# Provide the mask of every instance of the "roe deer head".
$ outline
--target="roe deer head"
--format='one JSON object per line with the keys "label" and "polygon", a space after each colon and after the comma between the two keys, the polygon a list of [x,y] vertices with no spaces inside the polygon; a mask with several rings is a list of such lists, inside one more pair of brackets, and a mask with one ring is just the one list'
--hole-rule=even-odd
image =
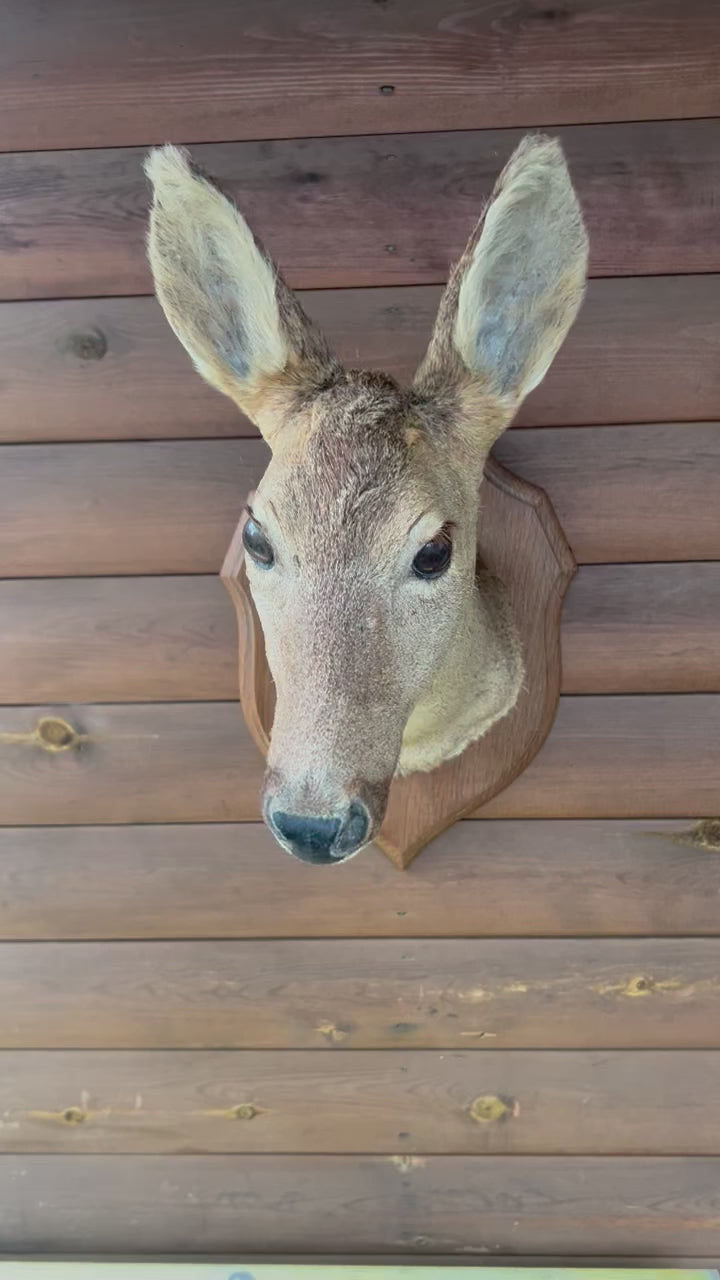
{"label": "roe deer head", "polygon": [[148,250],[159,299],[171,326],[205,379],[232,398],[257,425],[273,456],[247,508],[243,535],[249,584],[261,622],[277,697],[263,798],[264,817],[283,848],[307,863],[342,862],[370,841],[380,828],[393,775],[429,769],[460,752],[514,706],[524,677],[520,646],[500,585],[476,574],[476,527],[483,466],[491,446],[547,370],[581,305],[588,241],[560,145],[544,137],[527,137],[512,156],[445,290],[427,353],[409,390],[382,374],[343,369],[232,203],[172,145],[152,151],[145,166],[154,189]]}

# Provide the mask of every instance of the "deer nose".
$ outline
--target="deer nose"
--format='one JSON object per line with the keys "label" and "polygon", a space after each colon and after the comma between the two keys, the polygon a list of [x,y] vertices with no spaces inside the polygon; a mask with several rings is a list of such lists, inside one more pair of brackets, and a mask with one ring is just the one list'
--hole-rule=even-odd
{"label": "deer nose", "polygon": [[369,828],[369,817],[364,806],[354,801],[342,817],[327,818],[298,815],[280,811],[273,811],[268,814],[272,829],[287,849],[297,858],[308,863],[328,865],[342,861],[358,850],[365,842]]}

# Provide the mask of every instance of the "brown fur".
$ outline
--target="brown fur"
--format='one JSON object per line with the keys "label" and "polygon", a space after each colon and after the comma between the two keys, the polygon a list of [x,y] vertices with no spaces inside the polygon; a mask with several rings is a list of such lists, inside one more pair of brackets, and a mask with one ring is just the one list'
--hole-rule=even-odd
{"label": "brown fur", "polygon": [[[277,705],[265,788],[266,802],[294,814],[328,817],[360,799],[372,817],[369,839],[380,826],[393,773],[429,769],[461,751],[514,705],[524,677],[519,645],[500,585],[475,571],[478,494],[487,451],[549,365],[578,310],[584,285],[587,245],[582,220],[558,143],[533,138],[523,141],[501,176],[487,208],[449,280],[426,356],[409,391],[384,375],[342,370],[232,205],[172,147],[152,153],[147,168],[155,188],[149,247],[158,298],[200,372],[252,416],[272,446],[273,458],[252,500],[253,514],[274,547],[275,565],[266,571],[248,559],[248,576],[265,634],[268,659],[277,687]],[[446,524],[454,528],[450,570],[433,582],[420,581],[410,572],[414,553]]]}

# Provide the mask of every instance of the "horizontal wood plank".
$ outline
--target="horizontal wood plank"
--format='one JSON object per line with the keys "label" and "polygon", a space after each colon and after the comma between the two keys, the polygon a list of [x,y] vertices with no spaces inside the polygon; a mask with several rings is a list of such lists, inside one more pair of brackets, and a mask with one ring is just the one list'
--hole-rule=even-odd
{"label": "horizontal wood plank", "polygon": [[[228,436],[254,434],[254,429],[227,398],[217,394],[196,374],[152,297],[109,297],[0,304],[0,349],[4,366],[0,389],[0,439],[9,442],[92,439]],[[720,418],[720,366],[715,356],[720,342],[720,274],[703,276],[639,277],[591,280],[582,310],[548,375],[521,408],[517,424],[551,426]],[[426,347],[441,291],[439,286],[303,292],[303,304],[330,339],[343,360],[351,366],[380,367],[408,383]]]}
{"label": "horizontal wood plank", "polygon": [[[634,1269],[656,1267],[658,1259],[656,1254],[651,1257],[640,1255],[597,1254],[591,1255],[563,1254],[522,1254],[474,1254],[470,1263],[460,1255],[441,1255],[395,1254],[390,1256],[381,1254],[363,1255],[321,1255],[293,1254],[293,1263],[300,1265],[315,1265],[332,1263],[336,1265],[411,1266],[418,1268],[439,1267],[470,1267],[475,1270],[505,1266],[510,1267],[569,1268],[605,1268],[630,1267]],[[662,1255],[663,1268],[674,1269],[716,1270],[717,1258]],[[287,1257],[264,1254],[250,1262],[287,1261]],[[218,1261],[218,1254],[197,1260]],[[236,1256],[225,1259],[234,1265]],[[473,1277],[473,1269],[468,1274]]]}
{"label": "horizontal wood plank", "polygon": [[579,563],[690,560],[713,560],[718,525],[713,497],[720,477],[720,429],[716,423],[590,428],[570,434],[568,428],[550,428],[540,431],[521,429],[503,434],[494,451],[501,461],[549,493]]}
{"label": "horizontal wood plank", "polygon": [[[169,701],[231,699],[237,695],[237,634],[234,612],[218,577],[177,575],[167,577],[0,580],[0,703]],[[720,692],[720,563],[657,565],[583,566],[570,588],[562,626],[563,691],[575,693]]]}
{"label": "horizontal wood plank", "polygon": [[59,942],[0,943],[0,1047],[6,1049],[319,1049],[331,1054],[353,1049],[428,1048],[445,1050],[490,1049],[720,1049],[720,938],[688,939],[605,939],[600,948],[594,939],[451,939]]}
{"label": "horizontal wood plank", "polygon": [[[475,1280],[476,1273],[487,1268],[514,1267],[610,1269],[627,1267],[636,1270],[643,1268],[657,1270],[658,1255],[626,1254],[529,1254],[524,1251],[516,1254],[495,1253],[487,1254],[474,1253],[469,1263],[467,1253],[454,1255],[405,1253],[385,1254],[292,1253],[292,1264],[298,1266],[361,1266],[430,1268],[469,1268],[468,1275]],[[662,1254],[663,1269],[704,1270],[716,1271],[717,1258],[668,1255]],[[187,1262],[188,1254],[179,1255],[157,1252],[151,1256],[147,1254],[114,1254],[104,1262],[125,1262],[131,1265],[148,1261],[171,1263]],[[237,1266],[238,1254],[228,1255],[215,1253],[192,1254],[192,1262]],[[244,1259],[246,1265],[288,1264],[288,1255],[264,1252]],[[46,1255],[22,1252],[22,1261],[46,1261]],[[396,1274],[390,1270],[382,1280],[396,1280]],[[0,1261],[0,1278],[8,1280],[2,1269],[5,1261]],[[10,1264],[21,1255],[5,1255]],[[91,1256],[97,1262],[97,1252]],[[116,1280],[125,1280],[119,1274]],[[708,1280],[707,1276],[697,1280]]]}
{"label": "horizontal wood plank", "polygon": [[218,573],[248,493],[263,473],[270,456],[264,443],[256,441],[138,442],[116,444],[9,446],[0,457],[0,561],[3,577],[133,573]]}
{"label": "horizontal wood plank", "polygon": [[[0,824],[12,826],[34,823],[53,825],[247,821],[256,820],[263,765],[235,703],[98,704],[72,707],[5,707],[0,713]],[[715,817],[720,803],[717,744],[720,739],[720,695],[562,697],[551,735],[526,771],[477,813],[484,818],[674,818],[689,812]]]}
{"label": "horizontal wood plank", "polygon": [[217,576],[177,576],[152,578],[7,579],[0,582],[0,703],[160,701],[232,699],[238,694],[237,624],[230,599]]}
{"label": "horizontal wood plank", "polygon": [[233,1156],[163,1157],[11,1155],[0,1157],[0,1194],[4,1208],[0,1243],[5,1253],[106,1253],[191,1254],[226,1251],[239,1255],[313,1252],[458,1254],[471,1263],[474,1253],[624,1253],[635,1257],[653,1255],[656,1267],[666,1255],[718,1254],[720,1242],[717,1207],[720,1160],[712,1157],[621,1158],[585,1157],[482,1157]]}
{"label": "horizontal wood plank", "polygon": [[[3,577],[218,573],[247,495],[263,473],[270,454],[259,440],[214,440],[11,446],[0,455],[0,563]],[[720,428],[717,423],[663,424],[626,427],[519,429],[504,434],[495,449],[500,460],[549,492],[579,563],[720,560],[720,523],[717,518],[717,494],[720,483]]]}
{"label": "horizontal wood plank", "polygon": [[702,815],[714,816],[720,805],[720,772],[717,766],[717,743],[720,739],[720,695],[658,696],[646,695],[639,697],[562,697],[552,732],[535,760],[508,788],[477,812],[481,817],[618,817],[676,816],[684,796],[690,808]]}
{"label": "horizontal wood plank", "polygon": [[717,15],[703,0],[665,0],[628,5],[619,0],[571,0],[560,9],[509,4],[501,13],[487,0],[467,12],[450,12],[443,0],[398,0],[392,5],[339,6],[320,0],[298,7],[285,0],[272,0],[256,12],[224,0],[214,0],[199,10],[192,0],[164,0],[151,6],[132,0],[99,8],[89,0],[68,0],[48,7],[39,0],[5,0],[0,28],[0,150],[121,145],[181,138],[203,140],[375,132],[622,119],[709,115],[720,113],[713,52],[718,40]]}
{"label": "horizontal wood plank", "polygon": [[699,692],[720,690],[720,563],[583,566],[570,587],[562,619],[562,688],[565,693],[606,693]]}
{"label": "horizontal wood plank", "polygon": [[[314,288],[431,284],[446,280],[450,262],[461,253],[499,172],[523,131],[490,130],[348,138],[214,144],[192,148],[196,159],[235,197],[293,287]],[[714,210],[720,200],[720,119],[584,126],[559,130],[587,221],[591,245],[590,273],[597,276],[646,275],[720,271],[720,252]],[[142,171],[143,149],[22,153],[0,156],[0,209],[10,231],[0,242],[0,296],[9,299],[152,293],[145,251],[148,185]]]}
{"label": "horizontal wood plank", "polygon": [[319,879],[294,859],[282,856],[266,827],[258,823],[236,824],[0,828],[0,938],[20,940],[227,937],[415,937],[717,935],[720,931],[717,903],[720,893],[720,833],[709,825],[685,820],[492,821],[459,823],[433,842],[402,876],[376,849],[368,850],[338,874]]}
{"label": "horizontal wood plank", "polygon": [[47,1052],[0,1051],[0,1151],[72,1154],[306,1153],[413,1154],[717,1155],[720,1144],[720,1053],[711,1051],[633,1052],[473,1051],[446,1053],[401,1050],[330,1055],[315,1052],[55,1051],[50,1070]]}

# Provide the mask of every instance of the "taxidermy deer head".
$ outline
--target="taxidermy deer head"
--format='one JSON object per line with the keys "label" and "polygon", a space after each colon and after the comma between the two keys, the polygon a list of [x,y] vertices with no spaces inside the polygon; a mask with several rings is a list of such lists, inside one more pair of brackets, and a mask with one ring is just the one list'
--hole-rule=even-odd
{"label": "taxidermy deer head", "polygon": [[480,487],[486,455],[525,397],[543,378],[577,314],[584,288],[588,247],[582,217],[559,143],[543,137],[527,137],[512,156],[445,290],[427,353],[409,390],[382,374],[342,369],[233,204],[172,145],[151,152],[145,167],[154,189],[148,249],[158,298],[172,327],[203,377],[234,400],[257,425],[273,456],[246,510],[243,533],[248,581],[263,630],[268,661],[276,687],[276,708],[262,800],[265,819],[283,848],[308,863],[338,863],[372,840],[382,822],[393,775],[431,769],[459,753],[515,705],[524,677],[521,649],[501,586],[476,576],[476,528]]}

